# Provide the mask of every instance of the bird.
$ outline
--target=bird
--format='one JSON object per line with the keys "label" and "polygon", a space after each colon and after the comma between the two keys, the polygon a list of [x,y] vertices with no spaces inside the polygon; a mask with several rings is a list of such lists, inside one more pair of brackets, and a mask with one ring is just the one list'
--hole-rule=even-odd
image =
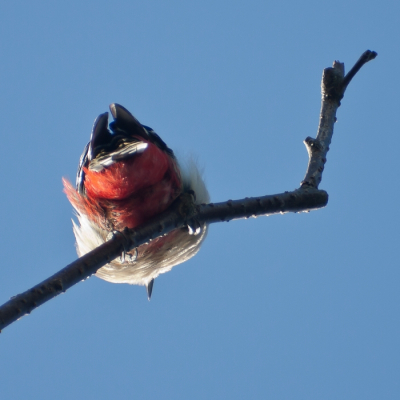
{"label": "bird", "polygon": [[[194,160],[179,161],[173,152],[153,129],[140,123],[127,109],[114,102],[109,107],[113,120],[109,125],[109,112],[102,113],[95,119],[89,141],[85,147],[79,161],[75,188],[68,179],[63,178],[64,191],[75,212],[77,222],[72,220],[77,252],[80,257],[106,242],[117,231],[121,232],[126,228],[135,228],[167,209],[176,198],[185,192],[193,193],[196,204],[209,203],[209,194],[200,171]],[[168,272],[175,266],[193,257],[199,250],[208,232],[208,224],[202,223],[194,230],[187,227],[176,229],[165,235],[124,253],[101,268],[95,273],[99,278],[114,283],[125,283],[145,286],[149,301],[152,295],[154,281],[160,274]]]}

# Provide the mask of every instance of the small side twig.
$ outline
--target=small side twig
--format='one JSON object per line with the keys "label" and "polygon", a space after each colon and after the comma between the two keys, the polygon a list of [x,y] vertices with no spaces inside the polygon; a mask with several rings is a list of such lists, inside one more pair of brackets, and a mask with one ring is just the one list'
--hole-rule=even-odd
{"label": "small side twig", "polygon": [[343,85],[343,94],[346,89],[348,85],[353,78],[356,74],[361,68],[364,65],[368,62],[376,58],[377,56],[377,52],[368,50],[363,53],[359,59],[351,69],[346,75],[343,80],[342,87]]}
{"label": "small side twig", "polygon": [[321,181],[327,154],[332,138],[337,109],[349,82],[365,63],[375,58],[378,53],[366,51],[346,76],[344,76],[344,65],[335,61],[332,68],[324,69],[322,83],[322,103],[318,131],[316,139],[308,137],[304,140],[309,154],[309,161],[305,177],[301,184],[300,188],[293,191],[273,195],[195,206],[191,194],[183,194],[169,209],[152,220],[134,230],[127,230],[116,234],[108,241],[94,250],[80,258],[46,280],[27,291],[12,298],[0,307],[0,330],[33,310],[37,307],[93,274],[99,269],[128,249],[133,249],[173,230],[190,226],[193,221],[207,224],[237,219],[291,212],[305,212],[323,207],[328,203],[328,193],[317,188]]}

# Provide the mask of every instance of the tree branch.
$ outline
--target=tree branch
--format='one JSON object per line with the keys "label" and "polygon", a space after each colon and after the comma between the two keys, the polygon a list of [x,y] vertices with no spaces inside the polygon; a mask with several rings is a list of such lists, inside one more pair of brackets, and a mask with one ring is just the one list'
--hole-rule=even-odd
{"label": "tree branch", "polygon": [[346,76],[344,73],[344,64],[337,61],[334,62],[332,67],[324,69],[321,84],[321,90],[322,98],[319,125],[316,139],[309,137],[304,140],[309,156],[309,163],[305,177],[301,183],[301,188],[309,187],[318,188],[322,178],[322,174],[326,161],[326,157],[333,134],[334,124],[336,121],[336,113],[348,85],[352,79],[362,66],[377,56],[377,52],[366,50]]}
{"label": "tree branch", "polygon": [[309,160],[306,174],[299,189],[279,194],[217,203],[203,204],[195,207],[191,194],[184,193],[165,212],[134,230],[126,229],[122,232],[118,232],[108,241],[94,250],[80,258],[46,280],[25,292],[13,297],[6,303],[0,307],[0,330],[33,310],[37,307],[95,273],[99,269],[120,255],[124,251],[128,251],[176,229],[203,223],[213,223],[237,219],[291,212],[306,212],[327,206],[328,195],[325,191],[317,189],[321,181],[327,154],[331,142],[337,109],[347,87],[351,80],[364,64],[376,57],[378,53],[367,50],[345,77],[344,72],[344,64],[335,61],[332,68],[326,68],[323,73],[321,86],[322,96],[322,102],[318,132],[315,140],[308,136],[304,141],[308,150]]}

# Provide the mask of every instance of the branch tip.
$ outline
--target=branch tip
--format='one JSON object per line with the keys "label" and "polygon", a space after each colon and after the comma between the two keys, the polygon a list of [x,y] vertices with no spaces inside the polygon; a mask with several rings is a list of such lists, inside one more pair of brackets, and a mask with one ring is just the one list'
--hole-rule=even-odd
{"label": "branch tip", "polygon": [[368,50],[363,53],[355,64],[351,69],[348,74],[344,76],[343,83],[343,93],[350,82],[356,74],[362,67],[364,65],[368,62],[376,58],[378,54],[374,51]]}
{"label": "branch tip", "polygon": [[341,76],[344,76],[345,74],[345,70],[344,63],[341,63],[341,62],[337,60],[333,62],[332,68],[336,70]]}

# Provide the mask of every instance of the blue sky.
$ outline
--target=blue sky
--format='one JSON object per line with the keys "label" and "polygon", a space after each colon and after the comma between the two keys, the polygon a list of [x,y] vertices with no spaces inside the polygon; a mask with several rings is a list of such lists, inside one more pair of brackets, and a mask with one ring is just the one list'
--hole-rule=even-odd
{"label": "blue sky", "polygon": [[378,51],[378,58],[364,67],[351,84],[342,103],[321,187],[331,195],[327,208],[307,214],[277,216],[213,225],[199,255],[156,280],[152,300],[148,303],[144,287],[110,284],[94,277],[81,283],[4,330],[0,337],[1,398],[117,399],[398,399],[400,395],[399,370],[400,307],[398,246],[399,200],[399,67],[400,3],[395,1],[277,2],[253,1],[87,1],[51,2],[5,1],[0,7],[0,99],[2,114],[2,222],[0,299],[2,303],[53,274],[76,258],[71,223],[72,209],[62,192],[61,177],[74,179],[80,154],[89,137],[93,120],[114,101],[126,106],[141,122],[154,128],[174,151],[198,157],[213,201],[276,193],[297,188],[306,171],[307,153],[302,141],[316,133],[320,106],[320,81],[322,70],[338,58],[349,69],[365,49]]}

